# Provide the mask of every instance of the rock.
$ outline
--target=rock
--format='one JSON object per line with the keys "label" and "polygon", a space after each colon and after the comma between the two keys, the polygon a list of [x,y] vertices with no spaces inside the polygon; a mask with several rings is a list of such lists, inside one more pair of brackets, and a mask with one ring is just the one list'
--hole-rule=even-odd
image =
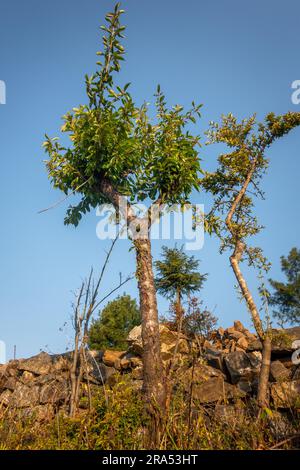
{"label": "rock", "polygon": [[245,338],[244,334],[238,331],[234,331],[236,330],[233,331],[229,333],[228,331],[227,335],[229,339],[232,339],[236,341],[236,342],[241,339],[245,339]]}
{"label": "rock", "polygon": [[271,396],[273,400],[275,408],[293,408],[300,409],[300,380],[295,380],[293,381],[278,383],[271,384]]}
{"label": "rock", "polygon": [[237,344],[241,349],[246,350],[247,350],[248,346],[248,344],[249,344],[247,340],[243,335],[242,337],[238,339]]}
{"label": "rock", "polygon": [[181,373],[182,375],[182,379],[185,385],[189,388],[191,383],[198,384],[205,382],[214,377],[220,377],[225,378],[224,374],[219,370],[209,366],[210,365],[202,364],[198,362],[194,367],[191,367]]}
{"label": "rock", "polygon": [[[300,327],[293,327],[295,328],[281,329],[272,329],[272,354],[277,356],[284,355],[291,355],[294,350],[292,345],[295,340],[300,340]],[[257,339],[249,342],[248,351],[262,351],[262,346],[261,341]]]}
{"label": "rock", "polygon": [[244,333],[245,329],[242,323],[238,320],[239,321],[234,321],[234,329],[238,332]]}
{"label": "rock", "polygon": [[221,327],[219,327],[217,331],[218,334],[221,339],[224,335],[225,330]]}
{"label": "rock", "polygon": [[106,366],[105,364],[101,363],[100,364],[96,363],[95,362],[93,369],[89,371],[89,380],[96,384],[102,385],[106,383],[110,377],[116,373],[116,369],[113,367]]}
{"label": "rock", "polygon": [[255,334],[251,333],[249,330],[245,329],[244,332],[245,337],[250,341],[252,342],[256,340],[257,339]]}
{"label": "rock", "polygon": [[245,396],[245,393],[239,390],[235,387],[225,382],[222,377],[213,377],[206,381],[201,384],[197,384],[193,386],[193,399],[197,400],[201,404],[206,404],[216,402],[222,402],[228,399],[233,399]]}
{"label": "rock", "polygon": [[247,353],[247,355],[250,361],[251,365],[253,369],[257,369],[259,371],[261,366],[262,360],[262,353],[259,351],[255,351],[253,352]]}
{"label": "rock", "polygon": [[31,372],[37,375],[41,375],[49,373],[52,367],[52,361],[51,357],[48,353],[44,352],[41,352],[41,353],[28,359],[20,360],[18,365],[18,369],[22,371],[26,371]]}
{"label": "rock", "polygon": [[5,382],[4,388],[9,390],[14,391],[16,387],[17,381],[16,377],[9,377]]}
{"label": "rock", "polygon": [[40,391],[39,403],[43,405],[44,404],[55,404],[65,402],[69,396],[69,383],[66,381],[62,382],[54,381],[43,385]]}
{"label": "rock", "polygon": [[103,355],[103,359],[102,357],[103,363],[107,366],[112,367],[118,366],[115,368],[120,368],[119,365],[118,361],[126,354],[126,351],[118,351],[106,350]]}
{"label": "rock", "polygon": [[132,369],[136,367],[142,367],[142,362],[141,358],[131,353],[127,353],[121,360],[120,362],[121,370],[128,370]]}
{"label": "rock", "polygon": [[135,327],[130,331],[128,335],[127,340],[129,346],[129,350],[139,355],[142,355],[143,351],[142,339],[141,332],[141,325]]}
{"label": "rock", "polygon": [[296,340],[300,340],[300,327],[296,327],[292,328],[276,330],[272,330],[273,335],[272,340],[272,353],[277,354],[291,354],[294,350],[292,343]]}
{"label": "rock", "polygon": [[283,364],[283,363],[277,360],[271,362],[270,372],[271,378],[273,381],[277,382],[289,380],[291,377],[291,371],[286,368]]}
{"label": "rock", "polygon": [[231,353],[224,357],[224,359],[226,366],[231,378],[231,383],[236,384],[242,378],[246,379],[250,379],[252,375],[252,366],[249,358],[247,354],[243,351],[236,351]]}
{"label": "rock", "polygon": [[219,350],[215,348],[211,347],[212,348],[207,349],[204,356],[206,360],[208,365],[223,372],[224,372],[224,364],[223,355],[222,351]]}
{"label": "rock", "polygon": [[262,345],[261,341],[255,338],[253,341],[250,341],[247,350],[247,352],[262,351]]}
{"label": "rock", "polygon": [[224,404],[217,404],[214,409],[213,412],[213,418],[217,420],[231,425],[241,421],[241,418],[243,418],[245,414],[245,410],[241,406]]}
{"label": "rock", "polygon": [[[161,353],[163,361],[168,361],[174,357],[175,351],[179,354],[187,354],[189,351],[189,344],[186,336],[171,330],[166,326],[164,324],[160,324],[159,326],[161,346]],[[141,356],[143,352],[142,340],[141,333],[141,326],[135,326],[130,332],[127,338],[127,341],[129,345],[129,352],[135,353],[136,355]]]}
{"label": "rock", "polygon": [[18,383],[14,391],[11,396],[9,404],[17,408],[22,408],[31,407],[39,404],[39,386],[33,386],[29,387],[21,383]]}

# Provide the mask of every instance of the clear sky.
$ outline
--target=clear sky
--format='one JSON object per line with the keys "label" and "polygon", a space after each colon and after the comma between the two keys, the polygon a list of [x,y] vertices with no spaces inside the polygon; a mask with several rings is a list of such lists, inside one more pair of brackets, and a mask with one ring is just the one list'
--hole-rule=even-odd
{"label": "clear sky", "polygon": [[[99,26],[114,3],[109,0],[25,0],[0,0],[0,80],[6,81],[7,103],[0,106],[1,207],[0,256],[0,340],[6,342],[8,357],[12,357],[13,345],[17,345],[17,357],[37,354],[41,348],[57,353],[66,349],[72,332],[70,327],[58,331],[70,319],[72,294],[93,265],[96,270],[101,266],[107,244],[96,237],[97,218],[95,212],[88,215],[76,229],[62,225],[67,203],[41,215],[37,211],[56,202],[62,195],[51,188],[43,163],[44,155],[41,146],[45,133],[56,136],[61,123],[60,117],[70,108],[86,101],[83,83],[84,73],[93,73],[101,39]],[[299,36],[300,4],[298,0],[250,0],[214,0],[126,0],[121,5],[127,10],[122,20],[127,26],[125,46],[128,53],[120,77],[120,83],[132,82],[132,92],[137,102],[150,101],[158,83],[167,95],[169,105],[178,103],[188,106],[192,100],[205,104],[198,130],[202,135],[210,120],[217,120],[221,114],[231,112],[242,118],[257,112],[259,120],[268,112],[283,113],[289,110],[300,111],[300,107],[291,103],[291,83],[300,78],[299,59]],[[272,264],[270,277],[281,278],[280,255],[287,254],[292,246],[299,246],[299,157],[300,129],[296,129],[272,147],[269,153],[271,164],[263,184],[267,199],[257,204],[257,214],[266,228],[258,240]],[[226,255],[218,255],[218,242],[206,237],[203,249],[193,254],[201,259],[201,270],[210,274],[201,295],[205,304],[218,316],[223,326],[228,326],[237,318],[250,325],[245,305],[240,303],[233,288],[234,278]],[[104,293],[117,283],[119,270],[126,275],[134,270],[134,255],[127,240],[117,243],[103,286]],[[219,148],[215,146],[202,148],[201,157],[206,168],[213,168]],[[210,201],[201,194],[194,196],[193,201],[209,206]],[[131,295],[138,296],[134,280],[125,288]],[[154,256],[158,258],[162,243],[156,240],[153,245]],[[160,314],[166,312],[168,303],[159,297]],[[250,287],[257,285],[254,273],[250,273]]]}

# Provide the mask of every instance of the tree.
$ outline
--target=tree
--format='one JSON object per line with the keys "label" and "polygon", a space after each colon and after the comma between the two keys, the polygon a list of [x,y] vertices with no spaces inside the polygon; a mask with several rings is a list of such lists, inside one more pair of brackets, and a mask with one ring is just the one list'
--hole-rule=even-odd
{"label": "tree", "polygon": [[181,327],[183,314],[182,300],[183,296],[193,293],[200,290],[207,276],[206,274],[201,274],[198,272],[199,262],[194,256],[189,256],[183,251],[183,247],[180,249],[176,248],[169,248],[163,245],[162,252],[162,260],[155,261],[155,266],[158,272],[155,280],[155,284],[158,292],[169,299],[175,299],[175,321],[177,329]]}
{"label": "tree", "polygon": [[134,326],[140,325],[141,321],[141,315],[136,300],[131,298],[129,295],[123,294],[107,304],[99,314],[99,318],[98,318],[92,322],[89,332],[89,348],[99,350],[110,348],[118,350],[125,350],[127,347],[126,339],[129,332]]}
{"label": "tree", "polygon": [[207,339],[215,327],[218,321],[218,318],[214,316],[211,312],[206,309],[202,309],[203,302],[196,297],[190,297],[188,304],[188,312],[184,317],[184,321],[183,323],[184,327],[184,331],[189,334],[200,335]]}
{"label": "tree", "polygon": [[222,117],[222,124],[212,123],[208,135],[208,143],[224,143],[233,150],[229,153],[220,155],[218,159],[219,165],[216,171],[212,173],[206,173],[201,184],[204,189],[212,194],[214,198],[214,204],[206,219],[206,226],[209,231],[217,233],[221,241],[221,252],[227,249],[231,250],[230,262],[240,289],[249,309],[255,329],[263,344],[263,357],[259,383],[258,398],[259,406],[267,405],[267,396],[271,351],[271,341],[269,329],[265,333],[258,309],[240,268],[240,262],[247,260],[250,265],[262,270],[268,270],[269,265],[260,248],[251,247],[248,243],[248,239],[256,235],[262,228],[258,223],[253,210],[255,197],[263,196],[260,186],[260,181],[268,166],[268,160],[265,156],[265,152],[277,138],[281,137],[300,124],[300,113],[290,112],[276,117],[273,113],[267,115],[264,123],[256,124],[256,118],[253,116],[238,123],[236,118],[231,114]]}
{"label": "tree", "polygon": [[[75,108],[63,117],[64,122],[61,131],[69,135],[71,142],[70,147],[63,147],[57,138],[51,139],[46,134],[45,149],[50,157],[46,164],[49,176],[54,187],[60,189],[67,195],[77,194],[81,198],[78,205],[69,207],[64,223],[77,225],[83,214],[102,203],[111,203],[114,207],[119,219],[125,220],[130,229],[130,233],[136,253],[137,273],[142,321],[144,388],[145,399],[149,406],[149,411],[154,417],[158,417],[157,408],[164,414],[165,404],[165,384],[163,364],[161,358],[157,304],[152,265],[151,246],[149,236],[151,224],[164,205],[184,204],[192,190],[198,186],[199,161],[197,147],[200,138],[191,134],[185,127],[200,115],[200,107],[192,103],[192,109],[186,112],[178,105],[168,109],[165,98],[158,85],[156,96],[157,118],[155,122],[150,121],[147,105],[136,106],[129,92],[129,83],[122,87],[114,85],[114,74],[120,71],[120,64],[124,57],[124,48],[121,41],[125,27],[120,24],[120,17],[123,12],[118,3],[113,12],[106,15],[107,25],[101,28],[104,32],[103,41],[104,50],[97,53],[103,60],[97,63],[99,68],[94,74],[85,78],[88,103]],[[134,204],[149,200],[149,210],[141,217],[136,214]]]}
{"label": "tree", "polygon": [[286,283],[268,279],[275,292],[269,297],[269,304],[276,307],[280,310],[274,310],[274,315],[283,326],[285,323],[294,324],[300,324],[300,250],[294,247],[290,251],[287,257],[281,256],[281,268],[287,278],[287,282]]}

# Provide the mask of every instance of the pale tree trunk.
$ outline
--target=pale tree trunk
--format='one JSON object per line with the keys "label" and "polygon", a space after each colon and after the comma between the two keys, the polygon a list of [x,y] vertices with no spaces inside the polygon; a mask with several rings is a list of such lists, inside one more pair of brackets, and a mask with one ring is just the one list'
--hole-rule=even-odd
{"label": "pale tree trunk", "polygon": [[[100,190],[110,201],[113,205],[116,211],[119,211],[123,218],[135,233],[131,234],[136,252],[137,270],[138,286],[139,292],[142,323],[143,359],[143,390],[150,414],[161,417],[165,414],[166,398],[166,387],[164,375],[164,369],[161,356],[158,314],[156,295],[152,265],[151,246],[148,227],[149,223],[148,217],[141,219],[136,217],[130,205],[124,196],[117,191],[109,180],[103,179],[100,185]],[[137,227],[139,227],[141,236],[137,238]]]}
{"label": "pale tree trunk", "polygon": [[177,289],[176,294],[176,302],[175,306],[176,312],[175,310],[176,318],[176,327],[178,331],[181,327],[183,318],[183,311],[181,301],[181,294],[180,289]]}
{"label": "pale tree trunk", "polygon": [[271,339],[267,331],[265,335],[264,333],[260,316],[253,298],[241,271],[239,265],[241,259],[245,248],[245,244],[238,240],[233,254],[230,258],[230,262],[240,288],[249,308],[253,323],[256,331],[263,346],[262,361],[259,378],[258,391],[258,395],[257,397],[259,406],[264,407],[268,406],[268,389],[271,359]]}
{"label": "pale tree trunk", "polygon": [[267,333],[263,343],[262,363],[259,380],[258,394],[257,398],[259,406],[262,408],[269,406],[269,378],[271,362],[271,352],[272,346],[270,337]]}
{"label": "pale tree trunk", "polygon": [[164,416],[166,403],[166,387],[164,369],[161,357],[159,326],[156,296],[152,266],[151,245],[149,239],[136,239],[134,245],[136,250],[137,270],[138,283],[142,321],[143,360],[143,389],[150,412],[153,415],[160,421]]}

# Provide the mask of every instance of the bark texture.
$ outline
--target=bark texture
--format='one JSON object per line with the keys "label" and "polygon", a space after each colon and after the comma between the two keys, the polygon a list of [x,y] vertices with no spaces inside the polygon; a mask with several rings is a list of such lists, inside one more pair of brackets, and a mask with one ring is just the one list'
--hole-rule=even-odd
{"label": "bark texture", "polygon": [[139,239],[134,242],[136,250],[137,268],[138,284],[140,297],[140,305],[142,317],[143,362],[144,366],[143,387],[147,403],[152,414],[164,415],[166,396],[166,387],[164,370],[161,356],[158,313],[156,295],[152,266],[151,245],[149,239]]}

